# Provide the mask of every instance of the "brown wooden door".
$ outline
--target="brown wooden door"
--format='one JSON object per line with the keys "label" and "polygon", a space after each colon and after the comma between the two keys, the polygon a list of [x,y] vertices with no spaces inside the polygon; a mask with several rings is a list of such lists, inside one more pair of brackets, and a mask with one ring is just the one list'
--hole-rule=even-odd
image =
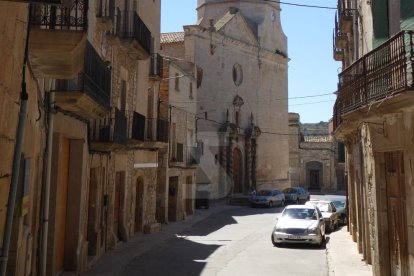
{"label": "brown wooden door", "polygon": [[117,172],[116,175],[115,183],[114,206],[114,217],[113,230],[118,239],[118,240],[122,240],[122,233],[121,229],[122,225],[122,210],[123,200],[124,178],[124,172]]}
{"label": "brown wooden door", "polygon": [[70,140],[62,137],[61,144],[61,148],[59,156],[60,156],[59,160],[60,164],[59,179],[56,196],[57,196],[56,203],[56,220],[55,218],[56,235],[55,272],[59,272],[64,270],[64,266],[65,238],[66,234],[65,227],[66,229],[67,209],[67,202],[69,167],[69,160]]}
{"label": "brown wooden door", "polygon": [[241,178],[242,170],[241,153],[239,149],[234,149],[233,152],[233,182],[234,186],[233,193],[242,193],[242,176]]}
{"label": "brown wooden door", "polygon": [[388,232],[390,265],[391,275],[407,275],[408,267],[407,236],[406,231],[407,225],[406,221],[405,200],[405,181],[403,156],[402,152],[390,152],[385,154],[386,164],[387,204]]}
{"label": "brown wooden door", "polygon": [[135,231],[140,233],[143,229],[143,208],[144,188],[144,184],[142,178],[138,178],[137,180],[136,187],[136,197],[135,216]]}
{"label": "brown wooden door", "polygon": [[96,223],[97,217],[97,198],[98,176],[99,168],[91,168],[90,171],[89,195],[88,200],[88,212],[87,229],[88,251],[88,255],[93,256],[97,254],[97,248],[98,244],[97,235]]}

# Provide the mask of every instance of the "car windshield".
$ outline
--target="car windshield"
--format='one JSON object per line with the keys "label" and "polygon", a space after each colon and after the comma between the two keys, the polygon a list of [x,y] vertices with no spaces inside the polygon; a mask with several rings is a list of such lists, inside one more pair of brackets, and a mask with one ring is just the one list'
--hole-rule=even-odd
{"label": "car windshield", "polygon": [[329,212],[329,204],[327,203],[317,203],[317,206],[321,212]]}
{"label": "car windshield", "polygon": [[258,195],[261,196],[270,196],[271,195],[271,191],[267,190],[262,190],[258,192]]}
{"label": "car windshield", "polygon": [[345,201],[339,200],[341,201],[333,201],[333,205],[334,204],[336,208],[344,208],[345,206]]}
{"label": "car windshield", "polygon": [[317,218],[316,212],[315,209],[296,209],[290,208],[292,209],[285,209],[284,213],[283,211],[282,217],[294,219],[299,219],[316,220]]}
{"label": "car windshield", "polygon": [[287,194],[294,193],[295,193],[295,190],[291,188],[286,188],[288,189],[284,189],[283,192]]}

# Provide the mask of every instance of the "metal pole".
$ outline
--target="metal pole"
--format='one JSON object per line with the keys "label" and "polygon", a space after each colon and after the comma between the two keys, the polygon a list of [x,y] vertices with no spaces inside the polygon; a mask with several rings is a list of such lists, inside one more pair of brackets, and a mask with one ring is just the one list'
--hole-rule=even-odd
{"label": "metal pole", "polygon": [[30,23],[29,25],[30,17],[30,5],[29,7],[27,22],[27,32],[26,37],[24,58],[22,72],[21,95],[21,100],[18,125],[16,132],[16,140],[14,152],[11,182],[9,193],[5,226],[3,240],[2,254],[0,258],[0,275],[3,276],[6,274],[8,255],[10,244],[13,219],[19,181],[21,156],[23,140],[27,109],[28,94],[27,94],[25,78],[26,67],[28,55],[28,44]]}

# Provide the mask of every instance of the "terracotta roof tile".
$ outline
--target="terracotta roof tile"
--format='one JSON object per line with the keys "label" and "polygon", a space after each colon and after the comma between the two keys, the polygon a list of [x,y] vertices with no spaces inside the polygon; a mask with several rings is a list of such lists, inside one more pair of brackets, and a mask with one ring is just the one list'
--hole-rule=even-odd
{"label": "terracotta roof tile", "polygon": [[172,43],[183,42],[184,40],[184,32],[172,32],[170,33],[161,33],[161,43]]}

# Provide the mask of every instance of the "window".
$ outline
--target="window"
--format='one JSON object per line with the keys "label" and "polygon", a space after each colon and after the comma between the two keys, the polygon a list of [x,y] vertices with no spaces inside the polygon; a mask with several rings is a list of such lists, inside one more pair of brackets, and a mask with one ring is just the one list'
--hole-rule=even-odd
{"label": "window", "polygon": [[175,90],[177,91],[181,90],[179,88],[179,74],[177,73],[175,73]]}
{"label": "window", "polygon": [[243,73],[242,68],[240,64],[236,63],[233,67],[233,79],[234,83],[236,86],[240,86],[243,80]]}

